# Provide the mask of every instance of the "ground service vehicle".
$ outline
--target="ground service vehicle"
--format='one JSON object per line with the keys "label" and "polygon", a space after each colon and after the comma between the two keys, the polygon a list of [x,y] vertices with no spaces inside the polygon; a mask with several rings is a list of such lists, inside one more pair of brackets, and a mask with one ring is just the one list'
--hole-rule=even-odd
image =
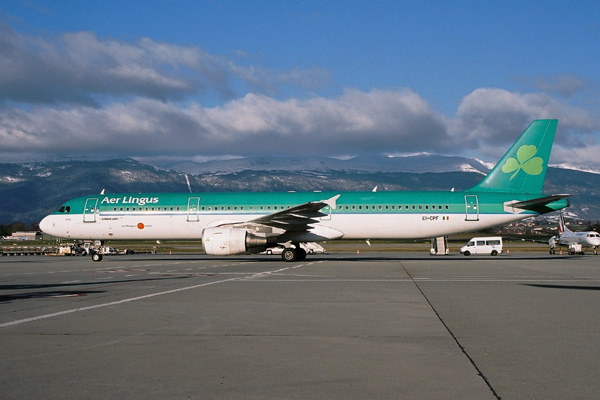
{"label": "ground service vehicle", "polygon": [[502,237],[476,237],[469,240],[467,245],[463,246],[460,250],[460,253],[466,256],[473,254],[487,254],[495,256],[503,252],[503,246]]}

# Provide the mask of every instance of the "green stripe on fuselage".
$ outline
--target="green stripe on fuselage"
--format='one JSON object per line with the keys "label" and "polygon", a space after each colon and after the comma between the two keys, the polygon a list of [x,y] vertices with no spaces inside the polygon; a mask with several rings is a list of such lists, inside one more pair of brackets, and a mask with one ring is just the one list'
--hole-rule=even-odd
{"label": "green stripe on fuselage", "polygon": [[[480,214],[505,214],[503,203],[508,201],[533,199],[540,196],[526,194],[485,192],[480,193],[470,192],[441,192],[437,191],[415,192],[391,192],[286,192],[264,193],[249,192],[244,193],[163,193],[127,194],[115,194],[80,197],[66,202],[56,214],[63,214],[66,208],[73,214],[82,214],[89,199],[97,199],[97,208],[100,213],[155,212],[188,212],[188,204],[198,205],[198,212],[222,212],[228,214],[270,214],[305,203],[326,200],[339,194],[333,213],[357,214],[362,213],[411,213],[464,214],[466,207],[466,196],[477,196],[477,209]],[[566,206],[566,200],[550,203],[549,207],[556,209]],[[530,210],[524,213],[537,214]]]}

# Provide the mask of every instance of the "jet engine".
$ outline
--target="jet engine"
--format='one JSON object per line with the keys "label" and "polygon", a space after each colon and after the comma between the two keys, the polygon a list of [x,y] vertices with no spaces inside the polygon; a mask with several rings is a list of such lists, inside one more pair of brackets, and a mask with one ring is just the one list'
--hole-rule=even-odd
{"label": "jet engine", "polygon": [[266,250],[267,242],[267,238],[257,236],[243,229],[223,227],[213,227],[204,229],[202,237],[202,242],[205,252],[210,255],[231,255],[247,253],[257,253]]}

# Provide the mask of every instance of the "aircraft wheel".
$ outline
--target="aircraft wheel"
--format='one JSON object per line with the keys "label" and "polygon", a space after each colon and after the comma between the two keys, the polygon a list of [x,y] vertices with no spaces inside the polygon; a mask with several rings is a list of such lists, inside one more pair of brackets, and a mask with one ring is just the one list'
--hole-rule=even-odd
{"label": "aircraft wheel", "polygon": [[282,259],[287,262],[292,262],[297,260],[298,259],[298,255],[296,249],[292,248],[285,248],[282,253]]}
{"label": "aircraft wheel", "polygon": [[92,254],[92,259],[95,263],[96,262],[102,261],[103,257],[102,254],[97,253],[93,253],[95,254]]}
{"label": "aircraft wheel", "polygon": [[307,252],[302,248],[298,248],[297,251],[297,261],[301,261],[305,260],[307,256]]}

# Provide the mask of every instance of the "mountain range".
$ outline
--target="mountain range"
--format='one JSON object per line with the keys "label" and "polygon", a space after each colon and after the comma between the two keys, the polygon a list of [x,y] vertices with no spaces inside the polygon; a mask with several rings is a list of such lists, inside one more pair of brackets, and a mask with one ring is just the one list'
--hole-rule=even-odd
{"label": "mountain range", "polygon": [[[32,223],[58,208],[65,201],[74,197],[99,193],[104,189],[106,193],[139,192],[205,192],[256,191],[373,190],[376,186],[378,191],[393,190],[463,190],[477,184],[490,169],[490,165],[475,159],[453,156],[420,154],[406,157],[360,157],[344,160],[326,157],[292,156],[253,157],[197,163],[185,162],[151,165],[131,159],[91,160],[60,160],[19,163],[0,163],[0,223],[5,224],[17,221]],[[549,167],[544,188],[545,193],[572,193],[569,215],[586,221],[600,221],[600,174],[555,167]]]}

